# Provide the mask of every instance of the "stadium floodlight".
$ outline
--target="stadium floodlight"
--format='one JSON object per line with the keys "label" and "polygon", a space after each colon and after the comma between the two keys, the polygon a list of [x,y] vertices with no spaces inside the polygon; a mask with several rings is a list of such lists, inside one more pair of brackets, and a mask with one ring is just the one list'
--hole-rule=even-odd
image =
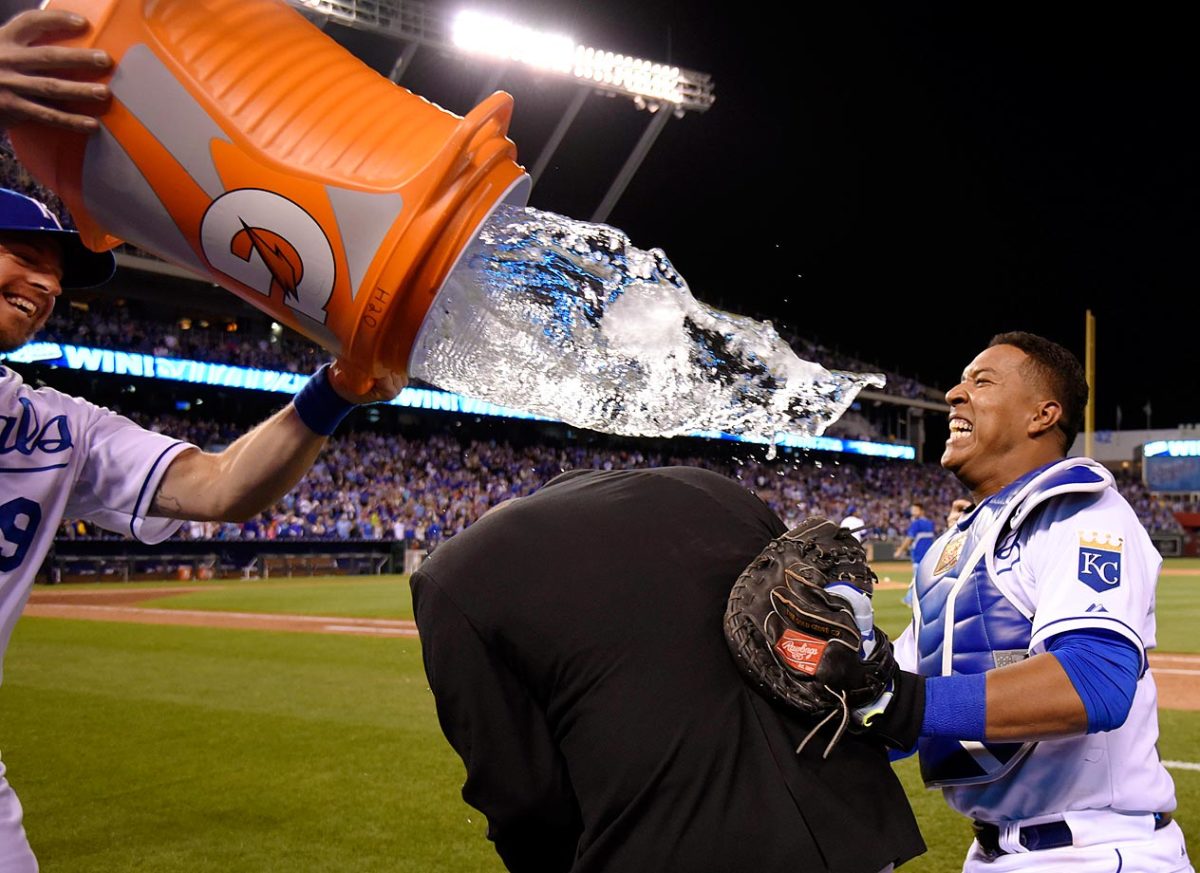
{"label": "stadium floodlight", "polygon": [[452,23],[451,38],[455,46],[467,52],[529,65],[537,69],[568,74],[573,70],[576,48],[574,40],[568,36],[539,31],[519,25],[504,18],[474,11],[464,11],[457,14]]}
{"label": "stadium floodlight", "polygon": [[406,41],[406,53],[394,64],[393,77],[409,64],[417,44],[490,58],[502,62],[517,62],[573,80],[580,86],[632,98],[638,108],[653,110],[666,105],[676,114],[707,111],[714,104],[713,83],[708,74],[577,44],[570,36],[525,27],[503,18],[481,12],[463,11],[454,16],[444,15],[441,9],[421,0],[287,0],[319,23],[333,19],[347,26],[390,35]]}
{"label": "stadium floodlight", "polygon": [[457,14],[452,23],[451,38],[454,45],[464,51],[493,58],[521,63],[539,69],[566,75],[641,99],[666,102],[679,106],[687,102],[680,68],[577,44],[571,37],[529,28],[500,17],[474,11],[464,11]]}

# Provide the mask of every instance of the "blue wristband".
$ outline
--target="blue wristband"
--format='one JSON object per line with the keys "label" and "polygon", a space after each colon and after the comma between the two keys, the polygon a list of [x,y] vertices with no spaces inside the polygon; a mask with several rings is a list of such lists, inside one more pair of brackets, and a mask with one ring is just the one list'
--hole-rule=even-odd
{"label": "blue wristband", "polygon": [[329,436],[356,405],[346,400],[334,390],[328,379],[329,364],[324,364],[294,397],[293,404],[303,423],[311,430],[320,435]]}
{"label": "blue wristband", "polygon": [[985,739],[986,719],[986,673],[979,673],[927,678],[925,684],[925,707],[921,732],[921,736],[942,737],[963,740],[981,740]]}

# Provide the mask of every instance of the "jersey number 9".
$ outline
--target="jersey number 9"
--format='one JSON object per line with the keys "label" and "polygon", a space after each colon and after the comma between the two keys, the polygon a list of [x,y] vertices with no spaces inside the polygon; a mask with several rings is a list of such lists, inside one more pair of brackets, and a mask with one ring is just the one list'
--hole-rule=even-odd
{"label": "jersey number 9", "polygon": [[9,501],[0,506],[0,572],[9,572],[21,564],[34,540],[42,517],[42,512],[39,504],[29,499],[21,497]]}

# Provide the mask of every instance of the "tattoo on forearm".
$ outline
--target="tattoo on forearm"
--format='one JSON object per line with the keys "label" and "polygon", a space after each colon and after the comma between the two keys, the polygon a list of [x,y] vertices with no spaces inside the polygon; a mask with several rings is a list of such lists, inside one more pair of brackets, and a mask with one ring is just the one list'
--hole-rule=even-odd
{"label": "tattoo on forearm", "polygon": [[164,493],[164,490],[160,487],[152,502],[152,509],[156,514],[160,514],[168,517],[177,517],[182,509],[182,505],[177,497]]}

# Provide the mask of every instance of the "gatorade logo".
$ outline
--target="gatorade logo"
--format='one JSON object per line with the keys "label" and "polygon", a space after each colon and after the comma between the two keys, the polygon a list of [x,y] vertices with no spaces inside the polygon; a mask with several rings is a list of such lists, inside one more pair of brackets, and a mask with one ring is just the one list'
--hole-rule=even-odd
{"label": "gatorade logo", "polygon": [[294,202],[276,193],[259,189],[238,189],[223,194],[210,204],[201,222],[201,247],[211,266],[242,284],[268,297],[279,296],[286,305],[297,313],[321,324],[327,321],[326,307],[333,292],[336,275],[333,249],[323,229],[312,216]]}

